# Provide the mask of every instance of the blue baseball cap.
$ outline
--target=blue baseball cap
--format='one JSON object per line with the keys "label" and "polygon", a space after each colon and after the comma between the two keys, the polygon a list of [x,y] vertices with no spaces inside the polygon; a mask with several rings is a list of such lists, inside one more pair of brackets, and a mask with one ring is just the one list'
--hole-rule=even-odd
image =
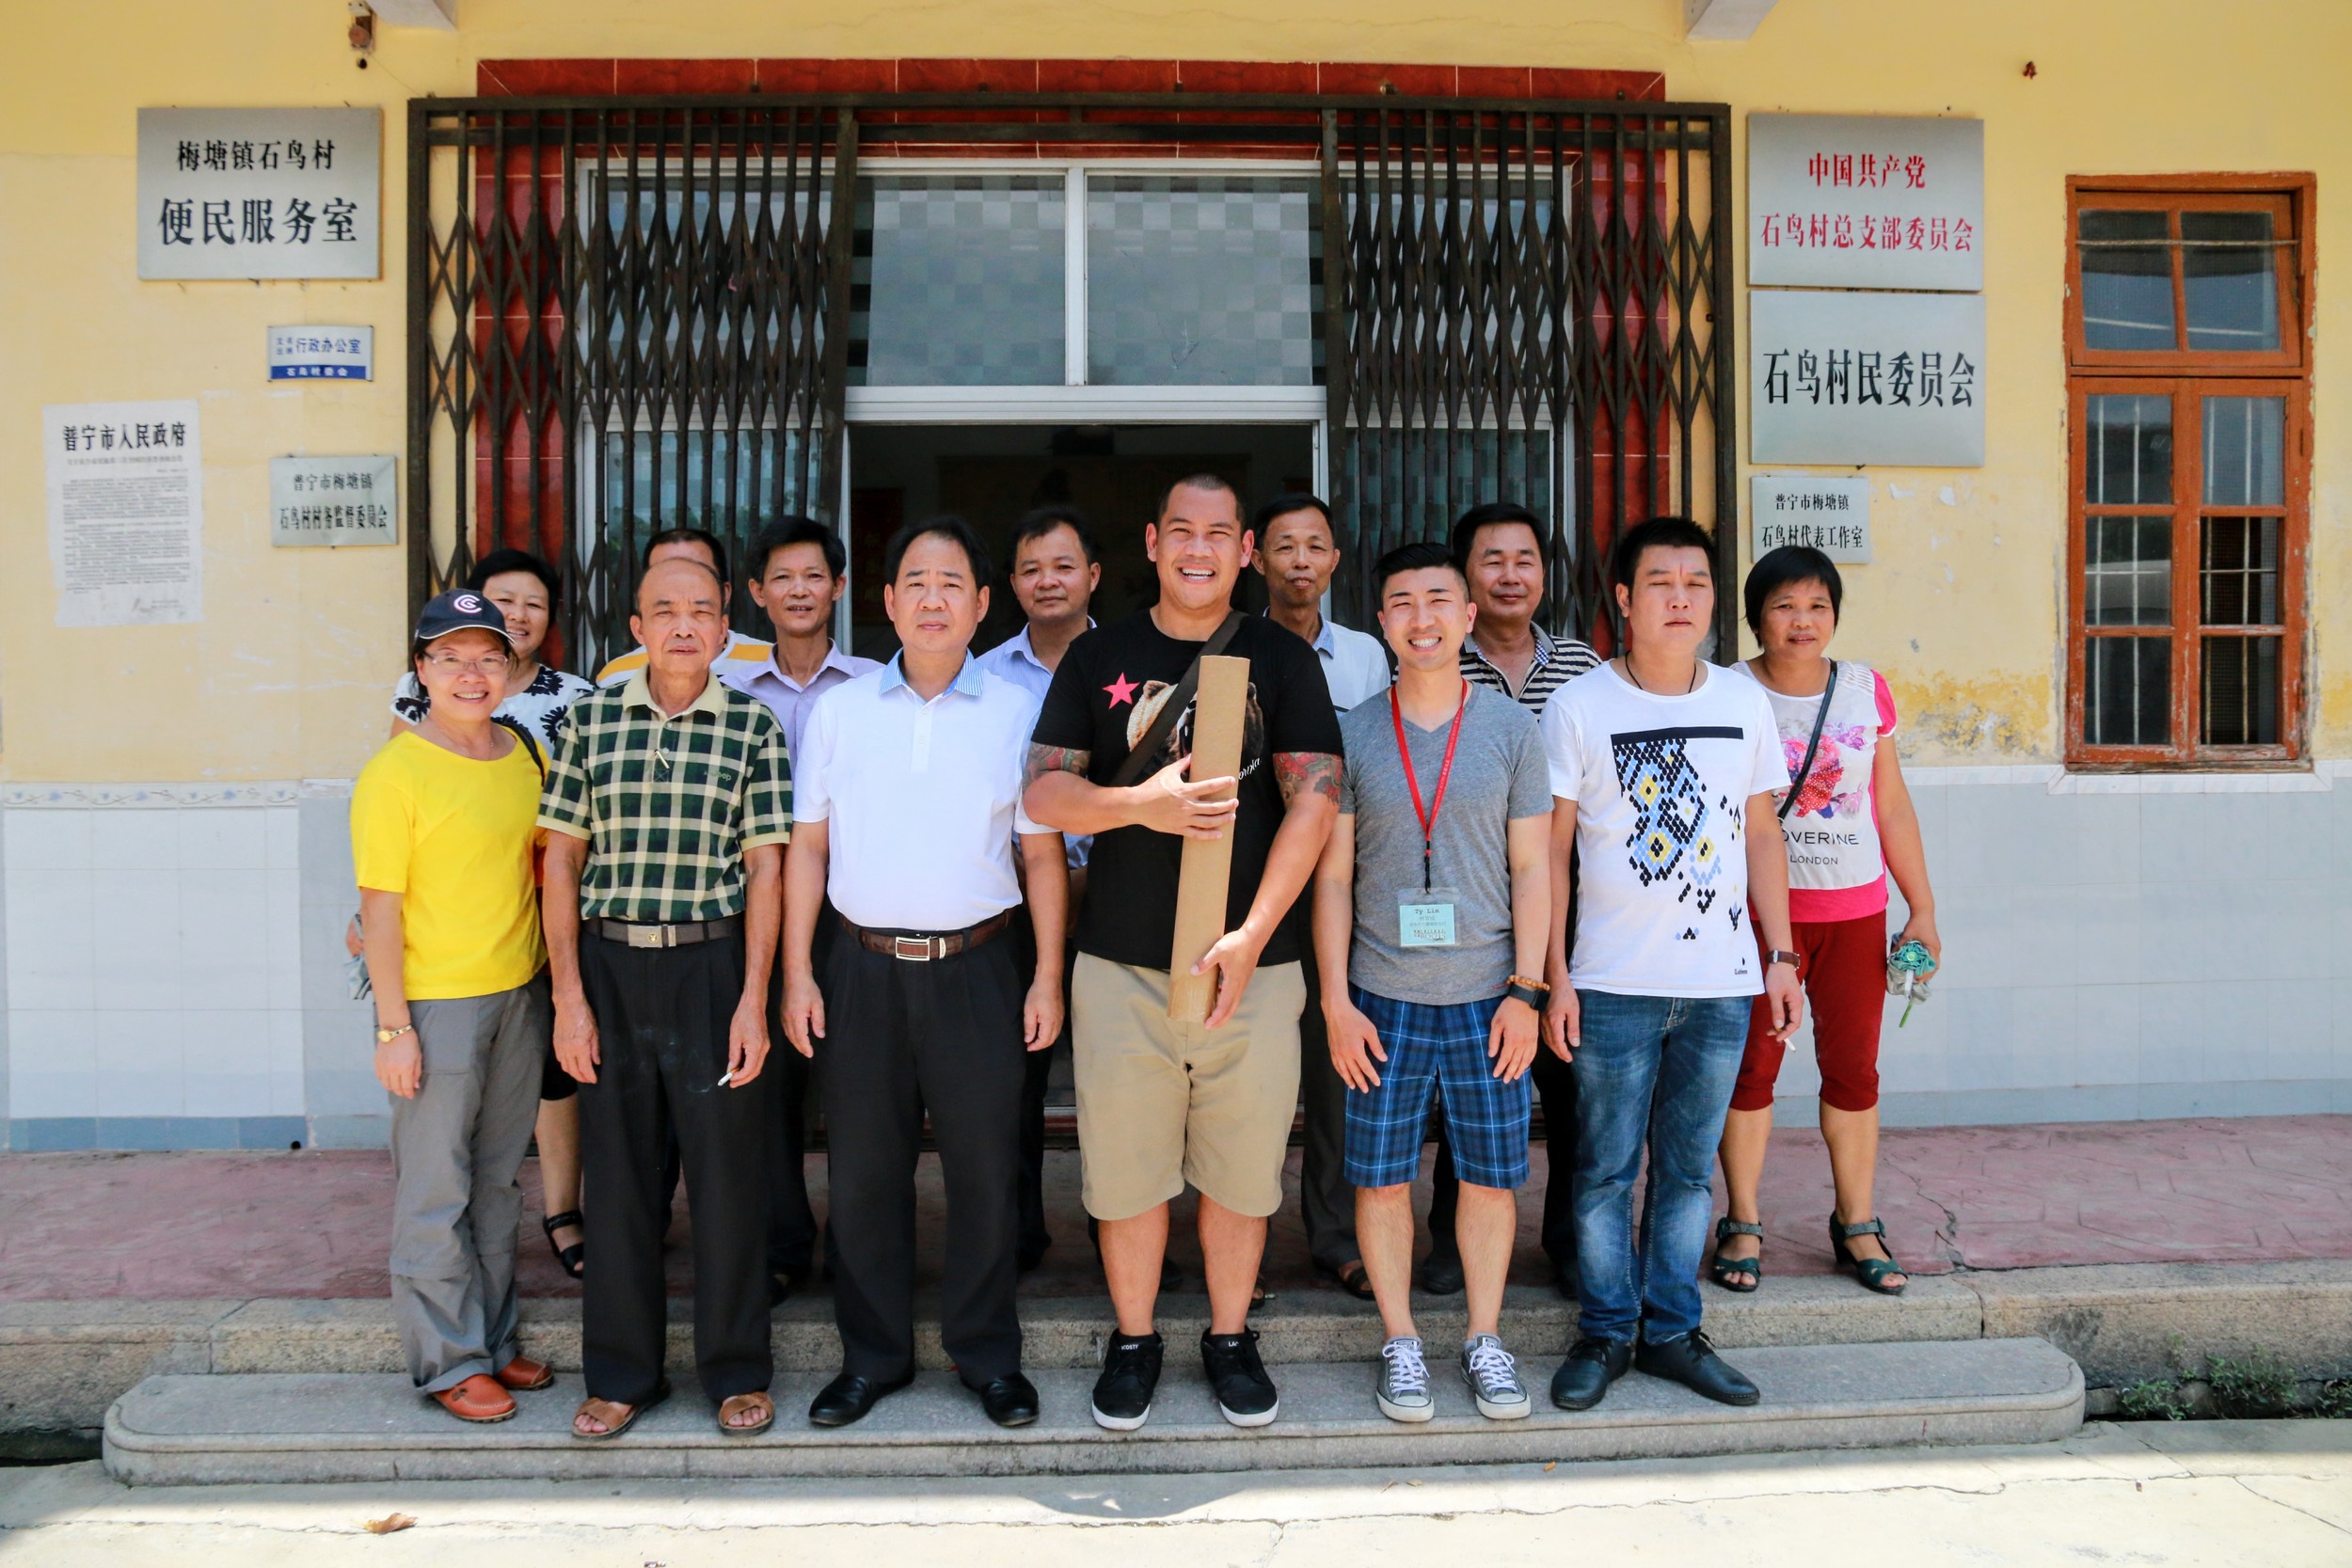
{"label": "blue baseball cap", "polygon": [[494,633],[512,646],[516,640],[499,608],[475,589],[458,589],[435,596],[421,610],[412,643],[419,649],[442,637],[463,629],[482,629]]}

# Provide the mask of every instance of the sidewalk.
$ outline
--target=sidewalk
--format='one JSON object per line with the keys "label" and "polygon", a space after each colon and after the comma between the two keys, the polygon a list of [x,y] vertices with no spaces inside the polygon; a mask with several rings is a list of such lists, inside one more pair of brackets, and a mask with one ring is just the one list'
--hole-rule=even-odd
{"label": "sidewalk", "polygon": [[[1879,1205],[1896,1252],[1916,1275],[2086,1264],[2352,1259],[2352,1116],[1887,1131],[1883,1138]],[[0,1300],[383,1297],[387,1291],[389,1163],[381,1152],[0,1154]],[[1776,1132],[1766,1179],[1767,1269],[1774,1277],[1828,1274],[1829,1169],[1818,1135],[1807,1127]],[[1025,1297],[1092,1297],[1102,1293],[1079,1204],[1077,1155],[1048,1154],[1047,1205],[1055,1243],[1044,1267],[1023,1281]],[[1294,1152],[1290,1201],[1275,1224],[1263,1280],[1276,1292],[1334,1289],[1311,1270],[1297,1216]],[[535,1167],[525,1169],[532,1194],[519,1243],[523,1291],[539,1296],[576,1295],[539,1234]],[[925,1282],[934,1280],[944,1208],[934,1158],[921,1168]],[[1540,1203],[1523,1197],[1516,1283],[1547,1283],[1534,1232]],[[691,1254],[683,1208],[667,1258],[674,1290],[691,1291]],[[1198,1288],[1198,1249],[1184,1222],[1175,1250]],[[1546,1169],[1539,1147],[1530,1194],[1540,1191]],[[821,1213],[823,1161],[810,1172]]]}

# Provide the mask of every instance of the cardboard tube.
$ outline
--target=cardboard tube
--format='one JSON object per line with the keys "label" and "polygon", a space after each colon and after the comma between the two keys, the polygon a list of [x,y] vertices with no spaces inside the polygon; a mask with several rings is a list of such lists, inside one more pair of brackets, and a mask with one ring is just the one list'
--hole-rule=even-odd
{"label": "cardboard tube", "polygon": [[[1189,971],[1225,932],[1232,847],[1231,828],[1215,840],[1187,838],[1184,844],[1170,966],[1171,980],[1168,1014],[1172,1022],[1197,1023],[1203,1022],[1213,1003],[1216,975],[1193,976]],[[1203,657],[1194,709],[1190,776],[1194,780],[1239,776],[1250,668],[1243,657]]]}

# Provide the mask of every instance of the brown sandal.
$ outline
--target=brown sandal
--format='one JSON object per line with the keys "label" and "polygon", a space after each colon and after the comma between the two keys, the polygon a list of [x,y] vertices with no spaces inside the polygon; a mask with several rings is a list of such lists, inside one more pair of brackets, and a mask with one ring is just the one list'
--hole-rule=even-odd
{"label": "brown sandal", "polygon": [[[592,1396],[583,1400],[576,1411],[571,1427],[572,1436],[582,1440],[602,1441],[617,1437],[628,1430],[644,1412],[660,1403],[671,1392],[666,1380],[650,1398],[633,1406],[619,1402],[605,1400]],[[597,1433],[582,1431],[578,1423],[584,1415],[605,1423],[607,1430]],[[613,1418],[616,1412],[623,1413],[617,1421]]]}
{"label": "brown sandal", "polygon": [[[721,1432],[729,1436],[748,1436],[763,1432],[772,1424],[774,1418],[773,1401],[766,1391],[734,1395],[723,1402],[719,1407],[717,1419]],[[759,1419],[753,1424],[741,1425],[732,1423],[729,1418],[745,1410],[756,1410],[760,1412]]]}

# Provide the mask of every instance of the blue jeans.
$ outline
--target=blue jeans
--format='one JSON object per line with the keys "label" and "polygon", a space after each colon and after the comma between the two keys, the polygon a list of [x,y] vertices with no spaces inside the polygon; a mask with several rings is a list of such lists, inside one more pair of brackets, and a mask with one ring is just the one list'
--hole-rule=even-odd
{"label": "blue jeans", "polygon": [[[1572,1062],[1578,1088],[1579,1155],[1573,1185],[1582,1334],[1587,1337],[1663,1341],[1698,1328],[1703,1307],[1696,1278],[1709,1230],[1712,1166],[1743,1053],[1752,998],[1657,998],[1580,990],[1581,1043]],[[1638,1234],[1633,1220],[1633,1187],[1647,1145],[1646,1190]]]}

